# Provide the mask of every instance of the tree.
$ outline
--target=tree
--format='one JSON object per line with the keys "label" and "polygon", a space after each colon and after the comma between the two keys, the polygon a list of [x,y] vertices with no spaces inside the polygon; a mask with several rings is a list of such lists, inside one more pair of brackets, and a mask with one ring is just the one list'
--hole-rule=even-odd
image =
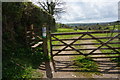
{"label": "tree", "polygon": [[53,15],[57,15],[59,18],[59,14],[65,12],[64,7],[65,2],[64,2],[60,0],[43,0],[40,2],[38,2],[41,8],[43,8],[43,10],[47,11],[47,12],[53,16]]}

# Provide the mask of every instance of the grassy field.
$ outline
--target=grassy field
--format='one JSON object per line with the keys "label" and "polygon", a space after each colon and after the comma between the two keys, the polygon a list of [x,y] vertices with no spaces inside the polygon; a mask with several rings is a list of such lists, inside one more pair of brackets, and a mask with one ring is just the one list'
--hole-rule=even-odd
{"label": "grassy field", "polygon": [[[74,32],[87,32],[89,30],[77,30],[66,28],[60,28],[57,30],[58,31],[54,33],[61,33]],[[59,36],[55,36],[59,39],[69,39],[77,36],[79,35],[61,35]],[[60,44],[62,43],[58,41],[54,41],[56,42],[53,42],[53,44]],[[54,39],[53,37],[52,39]]]}

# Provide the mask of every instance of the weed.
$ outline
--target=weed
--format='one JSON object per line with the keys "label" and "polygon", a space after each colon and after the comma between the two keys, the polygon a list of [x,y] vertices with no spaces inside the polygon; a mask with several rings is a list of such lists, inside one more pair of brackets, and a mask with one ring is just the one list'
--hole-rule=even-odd
{"label": "weed", "polygon": [[82,71],[89,72],[98,72],[98,65],[95,63],[97,62],[95,62],[91,59],[83,56],[79,56],[77,57],[76,57],[74,61],[75,65],[79,67],[78,69]]}

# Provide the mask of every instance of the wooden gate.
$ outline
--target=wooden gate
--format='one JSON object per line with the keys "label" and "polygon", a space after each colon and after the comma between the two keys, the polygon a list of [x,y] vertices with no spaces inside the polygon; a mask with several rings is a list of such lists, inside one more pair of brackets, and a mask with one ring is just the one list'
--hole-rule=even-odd
{"label": "wooden gate", "polygon": [[[116,58],[120,57],[120,31],[96,31],[94,32],[82,32],[66,33],[54,33],[50,34],[51,38],[50,40],[51,50],[51,56],[53,64],[54,70],[56,70],[55,65],[54,57],[57,56],[65,56],[82,55],[87,56],[92,55],[109,55],[109,54],[113,56],[106,56],[102,57],[96,56],[98,57],[93,57],[91,56],[91,58]],[[70,53],[60,54],[60,53],[64,51],[75,51],[78,53],[68,54]],[[85,45],[89,46],[92,45],[97,46],[94,48],[82,48],[84,47],[81,47]],[[95,51],[99,50],[102,52],[97,52]],[[91,42],[93,43],[89,43],[90,40],[92,40]],[[113,34],[113,36],[110,36],[110,34]],[[75,47],[75,46],[79,46],[80,47]],[[70,37],[68,36],[72,36],[72,38]],[[70,41],[70,43],[67,42]],[[83,42],[87,42],[85,43],[83,43]],[[55,48],[59,47],[58,48],[58,49]],[[81,44],[81,40],[82,42]],[[68,48],[69,46],[69,50]]]}

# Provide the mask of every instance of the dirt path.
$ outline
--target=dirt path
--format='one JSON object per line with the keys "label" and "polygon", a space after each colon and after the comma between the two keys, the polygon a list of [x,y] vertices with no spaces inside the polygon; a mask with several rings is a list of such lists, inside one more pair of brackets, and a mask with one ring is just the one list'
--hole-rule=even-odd
{"label": "dirt path", "polygon": [[[105,57],[105,59],[101,58],[100,60],[100,58],[96,59],[94,59],[99,65],[99,69],[100,73],[99,75],[95,74],[85,73],[87,72],[82,72],[76,69],[78,67],[73,65],[75,64],[71,64],[74,62],[70,59],[74,58],[71,56],[55,56],[54,59],[56,62],[57,73],[56,71],[55,73],[52,66],[52,62],[51,64],[53,76],[53,78],[120,78],[119,76],[120,76],[119,74],[120,70],[119,71],[120,67],[117,67],[117,64],[110,61],[110,59],[106,59]],[[76,52],[73,51],[65,51],[63,52],[59,53],[61,54],[65,54],[67,53],[72,54]],[[91,45],[89,46],[83,46],[81,47],[88,48],[95,48],[95,46]],[[90,43],[93,41],[89,40],[87,42],[83,41],[85,42],[81,41],[81,43]],[[46,78],[45,71],[44,72],[45,68],[43,71],[44,75],[44,78]],[[99,53],[102,51],[98,50],[95,52]],[[70,44],[71,42],[70,41],[66,42],[66,43]],[[96,55],[99,56],[107,56],[105,55]],[[90,52],[90,51],[91,50],[87,51]],[[95,54],[94,57],[96,57]],[[42,67],[39,68],[42,69]],[[66,48],[69,49],[71,48]],[[61,48],[63,48],[62,46]]]}

